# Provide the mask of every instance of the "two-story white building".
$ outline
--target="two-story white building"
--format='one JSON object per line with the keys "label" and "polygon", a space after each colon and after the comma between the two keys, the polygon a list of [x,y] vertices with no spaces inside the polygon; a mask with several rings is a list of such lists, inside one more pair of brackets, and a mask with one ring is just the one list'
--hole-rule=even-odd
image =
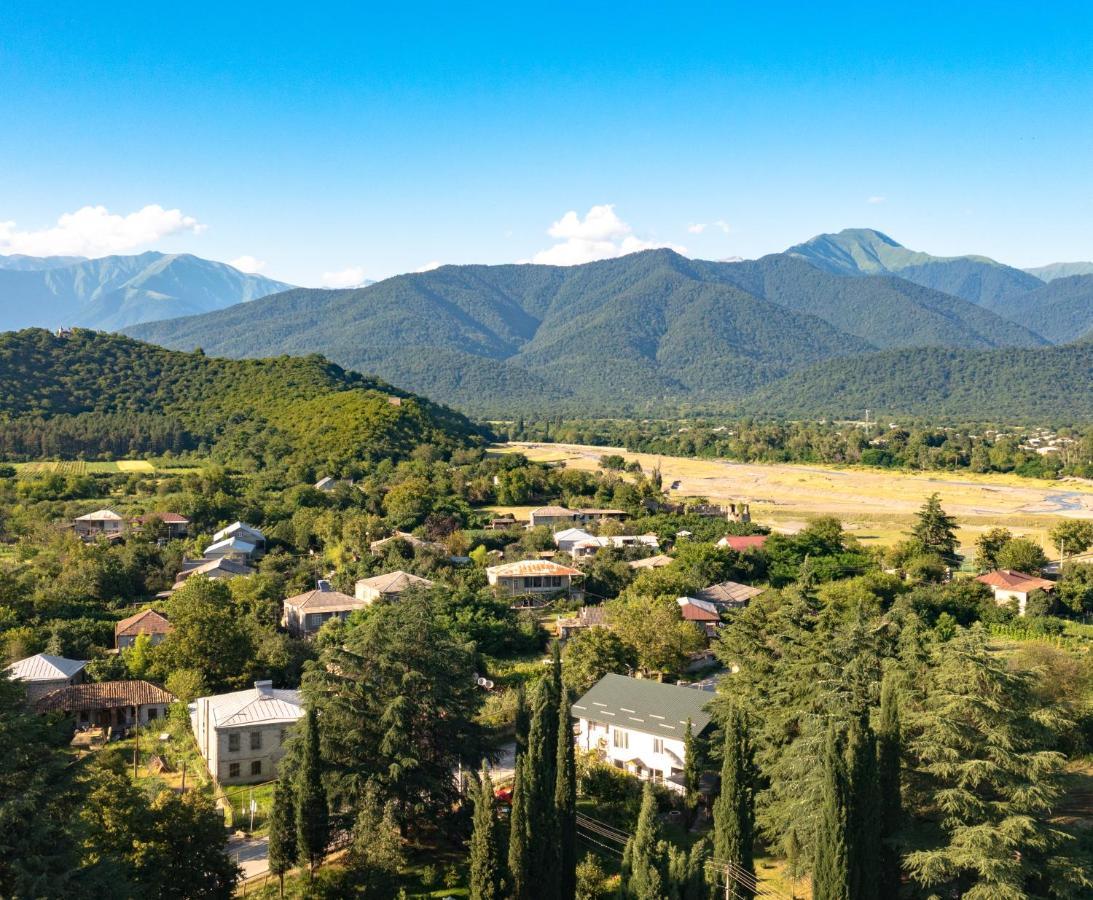
{"label": "two-story white building", "polygon": [[257,681],[253,689],[197,699],[189,708],[192,728],[200,751],[214,780],[221,784],[241,784],[266,782],[276,777],[278,763],[284,753],[284,746],[292,725],[306,713],[298,690],[273,689],[271,681]]}
{"label": "two-story white building", "polygon": [[578,724],[575,739],[578,749],[597,752],[605,762],[645,780],[661,781],[672,790],[682,791],[685,756],[685,738],[688,720],[695,738],[701,735],[711,726],[711,717],[705,708],[715,695],[703,690],[608,673],[572,706],[572,713]]}

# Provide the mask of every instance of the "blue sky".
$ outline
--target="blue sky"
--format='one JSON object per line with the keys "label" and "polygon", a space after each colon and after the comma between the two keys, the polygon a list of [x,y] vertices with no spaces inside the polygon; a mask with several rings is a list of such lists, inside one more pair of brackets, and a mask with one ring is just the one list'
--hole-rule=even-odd
{"label": "blue sky", "polygon": [[706,258],[752,257],[843,226],[877,226],[908,246],[940,254],[983,253],[1020,266],[1093,257],[1093,4],[777,4],[548,4],[338,5],[47,3],[12,1],[0,9],[0,252],[185,251],[228,261],[247,258],[265,274],[306,285],[384,276],[441,262],[572,261],[660,243]]}

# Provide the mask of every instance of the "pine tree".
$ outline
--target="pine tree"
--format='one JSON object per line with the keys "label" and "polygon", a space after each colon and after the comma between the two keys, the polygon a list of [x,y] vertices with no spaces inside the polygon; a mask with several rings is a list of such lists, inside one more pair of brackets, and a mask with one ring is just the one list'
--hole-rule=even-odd
{"label": "pine tree", "polygon": [[[714,827],[714,858],[718,866],[728,867],[754,877],[755,806],[755,768],[747,718],[740,706],[734,703],[730,708],[724,727],[725,736],[721,780],[721,791],[713,807]],[[752,895],[745,885],[736,886],[736,893],[746,900]]]}
{"label": "pine tree", "polygon": [[329,812],[327,799],[322,780],[322,765],[318,721],[315,709],[308,709],[303,749],[297,780],[296,822],[297,828],[297,845],[301,862],[309,867],[309,876],[313,874],[316,863],[323,858],[329,839]]}
{"label": "pine tree", "polygon": [[528,758],[526,754],[517,757],[510,815],[510,829],[507,861],[509,877],[508,882],[512,900],[531,900],[533,893],[529,878],[528,812],[527,808],[528,792],[527,774]]}
{"label": "pine tree", "polygon": [[275,787],[269,826],[269,840],[268,849],[269,871],[279,877],[279,894],[284,897],[284,874],[292,868],[298,860],[297,843],[297,830],[295,808],[295,794],[293,780],[286,764],[282,761],[282,770]]}
{"label": "pine tree", "polygon": [[899,852],[893,841],[901,825],[902,813],[901,786],[901,761],[902,743],[898,704],[899,697],[894,675],[889,672],[882,681],[881,700],[877,738],[879,808],[878,812],[879,858],[878,893],[881,898],[897,897],[901,878]]}
{"label": "pine tree", "polygon": [[849,900],[878,900],[879,854],[879,799],[876,743],[874,734],[867,721],[862,720],[852,723],[847,746],[848,768],[847,837],[848,881]]}
{"label": "pine tree", "polygon": [[484,762],[474,793],[473,830],[470,849],[470,874],[469,895],[472,900],[501,900],[502,894],[498,825],[494,807],[493,783],[487,766]]}
{"label": "pine tree", "polygon": [[941,505],[939,494],[933,493],[918,512],[916,521],[912,529],[912,534],[926,553],[933,553],[949,560],[953,560],[958,543],[955,532],[956,520],[945,512]]}
{"label": "pine tree", "polygon": [[847,774],[839,740],[833,727],[828,732],[823,763],[824,782],[819,824],[817,828],[812,876],[812,895],[815,900],[848,900],[849,865],[847,851]]}
{"label": "pine tree", "polygon": [[663,900],[665,889],[663,870],[665,866],[661,855],[662,849],[657,819],[657,803],[651,782],[645,782],[640,813],[634,833],[627,843],[625,856],[628,872],[623,885],[628,897],[634,900]]}
{"label": "pine tree", "polygon": [[570,703],[562,688],[563,692],[558,706],[559,712],[557,736],[556,780],[554,797],[558,831],[559,861],[559,893],[561,900],[573,900],[576,889],[577,843],[576,834],[576,777],[575,754]]}

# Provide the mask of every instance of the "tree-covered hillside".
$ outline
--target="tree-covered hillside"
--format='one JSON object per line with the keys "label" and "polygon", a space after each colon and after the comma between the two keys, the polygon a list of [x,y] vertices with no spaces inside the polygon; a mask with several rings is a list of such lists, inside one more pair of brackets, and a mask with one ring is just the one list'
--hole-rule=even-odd
{"label": "tree-covered hillside", "polygon": [[977,351],[933,348],[893,351],[827,361],[761,389],[742,403],[742,411],[759,416],[860,418],[867,407],[877,416],[913,416],[935,421],[973,421],[1051,423],[1093,422],[1093,342],[1063,347]]}
{"label": "tree-covered hillside", "polygon": [[1032,291],[1009,299],[996,305],[996,312],[1035,331],[1052,342],[1065,343],[1093,335],[1093,274],[1087,274],[1056,278]]}
{"label": "tree-covered hillside", "polygon": [[666,249],[578,266],[446,266],[430,272],[399,276],[357,291],[296,290],[202,316],[142,325],[127,330],[133,336],[182,350],[200,346],[213,353],[237,357],[320,351],[344,366],[368,372],[477,413],[524,413],[564,407],[569,412],[651,411],[731,404],[771,380],[832,357],[905,346],[999,347],[1042,344],[1039,337],[968,302],[891,278],[871,279],[834,275],[784,255],[740,264],[691,261]]}
{"label": "tree-covered hillside", "polygon": [[78,329],[69,337],[58,337],[40,329],[0,334],[0,453],[8,458],[205,451],[219,458],[254,466],[294,460],[331,465],[334,470],[349,461],[404,456],[421,443],[450,448],[480,441],[480,435],[468,420],[446,408],[338,366],[317,355],[244,361],[209,358],[201,352],[179,353],[119,336]]}

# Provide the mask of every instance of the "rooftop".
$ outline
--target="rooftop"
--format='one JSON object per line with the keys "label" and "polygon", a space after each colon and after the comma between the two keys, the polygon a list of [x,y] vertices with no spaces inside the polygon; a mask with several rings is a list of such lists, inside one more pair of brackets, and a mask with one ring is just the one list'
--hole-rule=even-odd
{"label": "rooftop", "polygon": [[762,548],[770,535],[749,535],[745,536],[735,535],[728,535],[718,541],[718,546],[728,547],[734,551],[741,552],[750,549]]}
{"label": "rooftop", "polygon": [[357,587],[370,588],[382,594],[393,593],[399,593],[413,586],[430,587],[435,583],[430,580],[401,570],[396,571],[360,580],[356,582]]}
{"label": "rooftop", "polygon": [[632,569],[660,568],[671,564],[672,558],[663,554],[660,554],[650,557],[629,562],[628,566]]}
{"label": "rooftop", "polygon": [[698,735],[710,725],[711,717],[704,707],[712,699],[709,693],[693,688],[667,684],[647,679],[637,679],[615,674],[607,674],[572,706],[573,716],[632,730],[681,740],[685,736],[687,719],[691,721],[694,735]]}
{"label": "rooftop", "polygon": [[551,576],[570,576],[575,577],[584,575],[580,570],[562,565],[548,560],[525,560],[487,568],[487,574],[496,577]]}
{"label": "rooftop", "polygon": [[707,587],[695,593],[694,598],[712,603],[736,606],[743,605],[756,596],[763,593],[763,589],[731,581],[727,581]]}
{"label": "rooftop", "polygon": [[169,704],[175,701],[175,697],[157,686],[142,680],[122,680],[68,686],[51,692],[38,700],[35,705],[36,712],[62,711],[67,712],[76,712],[155,704]]}
{"label": "rooftop", "polygon": [[976,580],[992,587],[1020,592],[1026,592],[1038,589],[1048,591],[1055,588],[1055,582],[1039,577],[1012,570],[996,570],[977,577]]}
{"label": "rooftop", "polygon": [[154,610],[148,609],[120,621],[115,626],[115,637],[126,635],[151,634],[168,634],[174,629],[164,615]]}
{"label": "rooftop", "polygon": [[677,601],[684,619],[688,621],[713,622],[720,622],[720,615],[715,604],[691,597],[679,597]]}
{"label": "rooftop", "polygon": [[86,666],[87,662],[83,660],[76,660],[44,654],[38,654],[8,665],[7,670],[12,678],[27,682],[40,681],[51,681],[69,678],[79,672]]}
{"label": "rooftop", "polygon": [[211,726],[218,728],[281,722],[294,722],[305,714],[299,690],[272,689],[269,682],[258,682],[254,688],[236,692],[199,699],[196,704],[199,709],[202,700],[208,701],[209,721]]}
{"label": "rooftop", "polygon": [[74,521],[120,521],[123,517],[111,509],[102,509],[77,517]]}

